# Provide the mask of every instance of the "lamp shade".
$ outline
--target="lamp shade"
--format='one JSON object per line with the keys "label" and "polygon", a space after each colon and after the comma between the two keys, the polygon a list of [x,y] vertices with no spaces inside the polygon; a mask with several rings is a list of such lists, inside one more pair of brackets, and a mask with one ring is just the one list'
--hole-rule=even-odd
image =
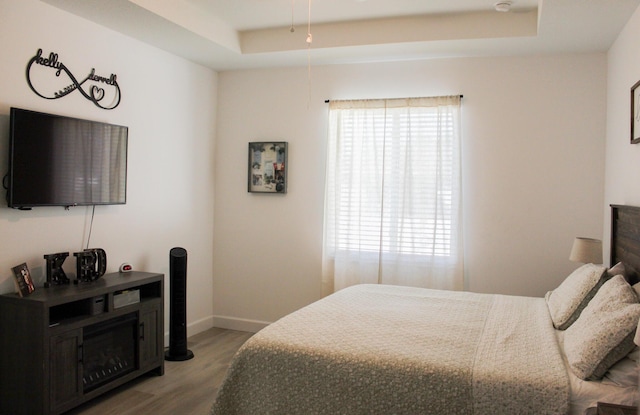
{"label": "lamp shade", "polygon": [[601,240],[581,237],[576,237],[574,241],[569,259],[575,262],[588,263],[601,264],[603,263],[602,248],[602,244]]}

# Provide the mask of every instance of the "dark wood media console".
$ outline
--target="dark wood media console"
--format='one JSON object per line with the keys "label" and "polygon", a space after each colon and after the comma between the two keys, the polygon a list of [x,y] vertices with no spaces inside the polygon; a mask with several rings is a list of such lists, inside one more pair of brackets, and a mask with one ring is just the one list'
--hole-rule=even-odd
{"label": "dark wood media console", "polygon": [[21,298],[16,294],[0,295],[0,414],[59,414],[148,372],[164,374],[164,275],[154,273],[132,272],[108,274],[94,282],[39,288],[31,295]]}

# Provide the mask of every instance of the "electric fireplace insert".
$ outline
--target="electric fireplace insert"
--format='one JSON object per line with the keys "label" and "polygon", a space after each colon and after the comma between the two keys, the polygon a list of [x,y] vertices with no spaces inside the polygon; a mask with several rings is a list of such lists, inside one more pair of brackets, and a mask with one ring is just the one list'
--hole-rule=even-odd
{"label": "electric fireplace insert", "polygon": [[137,319],[136,313],[131,313],[121,317],[86,327],[83,333],[83,347],[82,351],[83,369],[83,389],[85,393],[90,391],[119,377],[136,370],[137,357],[136,353]]}

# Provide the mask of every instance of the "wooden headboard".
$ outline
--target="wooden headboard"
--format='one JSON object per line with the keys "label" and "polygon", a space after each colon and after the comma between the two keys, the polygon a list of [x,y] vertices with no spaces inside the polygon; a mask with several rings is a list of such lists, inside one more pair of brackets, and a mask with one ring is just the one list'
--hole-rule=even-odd
{"label": "wooden headboard", "polygon": [[610,266],[613,266],[620,261],[624,263],[630,283],[633,284],[640,281],[640,207],[617,205],[611,205],[612,210],[611,221],[611,243]]}

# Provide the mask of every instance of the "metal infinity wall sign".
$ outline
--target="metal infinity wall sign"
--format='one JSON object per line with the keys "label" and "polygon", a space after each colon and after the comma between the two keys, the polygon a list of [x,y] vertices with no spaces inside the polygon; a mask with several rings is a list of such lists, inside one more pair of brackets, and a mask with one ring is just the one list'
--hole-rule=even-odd
{"label": "metal infinity wall sign", "polygon": [[[83,80],[79,81],[58,58],[58,54],[51,52],[47,58],[43,57],[43,49],[38,49],[36,55],[31,58],[27,64],[26,73],[27,82],[34,93],[43,98],[51,100],[64,97],[76,91],[100,108],[107,110],[115,109],[119,104],[121,99],[121,93],[116,74],[105,77],[97,75],[93,67],[90,72]],[[50,93],[42,93],[43,89]]]}

